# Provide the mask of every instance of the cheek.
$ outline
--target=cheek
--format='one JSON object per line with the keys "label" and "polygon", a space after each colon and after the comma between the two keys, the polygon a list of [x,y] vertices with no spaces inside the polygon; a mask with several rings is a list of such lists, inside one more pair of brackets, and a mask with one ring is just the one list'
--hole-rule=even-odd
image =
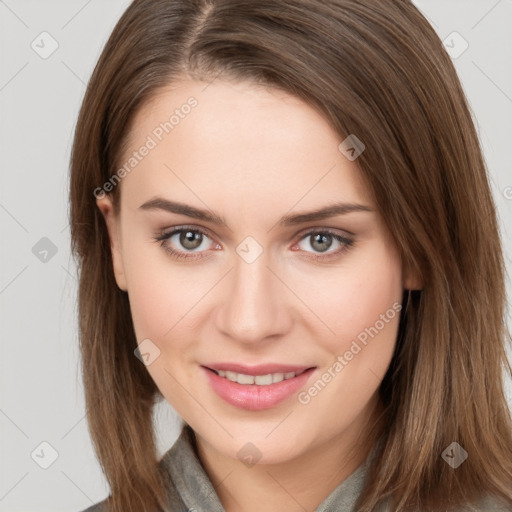
{"label": "cheek", "polygon": [[[170,262],[164,250],[159,247],[139,248],[134,245],[126,247],[125,267],[128,279],[129,301],[136,339],[139,344],[147,338],[158,348],[161,357],[157,356],[152,363],[147,366],[147,370],[163,395],[181,416],[186,417],[191,406],[187,393],[182,392],[185,384],[188,390],[193,379],[191,365],[187,364],[190,360],[194,342],[190,338],[194,328],[195,311],[199,309],[194,307],[211,286],[207,275],[202,279],[186,271],[181,267]],[[154,347],[149,350],[157,351]]]}
{"label": "cheek", "polygon": [[321,431],[318,435],[323,439],[328,439],[357,420],[374,397],[390,364],[396,343],[402,301],[402,279],[400,262],[397,254],[382,245],[367,252],[368,256],[358,258],[357,263],[347,264],[331,282],[328,293],[315,292],[318,299],[313,307],[323,312],[322,318],[334,332],[316,338],[324,351],[324,357],[317,376],[298,396],[302,414],[313,423],[311,429]]}
{"label": "cheek", "polygon": [[177,333],[194,318],[194,306],[207,292],[211,285],[212,276],[205,269],[192,273],[184,267],[172,262],[170,258],[158,244],[149,243],[141,247],[136,244],[127,243],[125,247],[124,265],[127,277],[130,306],[135,330],[138,342],[145,338],[155,339],[156,344],[163,344],[167,340],[175,338]]}
{"label": "cheek", "polygon": [[358,339],[364,344],[365,336],[372,339],[378,335],[380,339],[394,344],[399,317],[398,312],[402,298],[402,280],[400,260],[394,249],[383,243],[374,242],[368,247],[349,258],[337,269],[329,269],[324,278],[318,272],[313,279],[305,281],[302,293],[308,300],[308,304],[321,321],[321,330],[327,334],[322,336],[324,347],[332,354],[339,354],[349,350],[352,341]]}

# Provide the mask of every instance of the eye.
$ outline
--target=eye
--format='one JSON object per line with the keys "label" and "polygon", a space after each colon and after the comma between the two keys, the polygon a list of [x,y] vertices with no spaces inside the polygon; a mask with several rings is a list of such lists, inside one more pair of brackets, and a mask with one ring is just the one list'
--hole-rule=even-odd
{"label": "eye", "polygon": [[[200,258],[205,256],[199,254],[197,255],[192,253],[200,253],[207,250],[209,244],[204,242],[210,239],[207,233],[202,229],[182,226],[169,232],[163,233],[155,238],[165,250],[175,258],[180,259]],[[221,248],[217,243],[215,248]]]}
{"label": "eye", "polygon": [[[349,249],[353,245],[353,240],[333,231],[329,229],[324,229],[320,230],[310,231],[303,236],[298,244],[301,249],[308,253],[312,252],[307,249],[308,246],[313,248],[313,252],[312,256],[307,256],[316,259],[326,259],[339,256],[342,253]],[[339,245],[338,249],[328,252],[333,245]]]}
{"label": "eye", "polygon": [[[166,252],[176,259],[195,259],[209,257],[205,253],[211,245],[212,241],[207,232],[202,229],[195,227],[180,226],[154,237],[154,240],[159,242]],[[316,260],[324,260],[338,257],[352,246],[353,240],[329,229],[308,231],[293,247],[299,246],[302,251],[311,254],[306,257]],[[214,251],[221,248],[220,244],[215,243]],[[333,245],[338,245],[339,249],[329,251]],[[313,251],[309,251],[307,247],[313,248]]]}

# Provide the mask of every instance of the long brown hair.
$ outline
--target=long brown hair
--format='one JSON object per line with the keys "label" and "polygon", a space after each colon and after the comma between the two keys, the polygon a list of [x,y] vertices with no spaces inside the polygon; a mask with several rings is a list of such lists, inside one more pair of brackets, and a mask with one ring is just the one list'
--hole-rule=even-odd
{"label": "long brown hair", "polygon": [[[107,227],[96,204],[94,191],[103,186],[118,169],[134,115],[157,91],[182,76],[209,81],[217,77],[263,84],[294,94],[319,110],[342,139],[353,133],[367,146],[357,161],[405,263],[421,277],[422,290],[411,293],[393,359],[379,390],[385,409],[381,424],[382,441],[356,510],[370,512],[387,499],[392,499],[394,510],[440,511],[489,495],[500,497],[512,506],[512,424],[502,384],[503,370],[512,373],[505,351],[506,343],[504,265],[495,209],[481,149],[466,99],[452,62],[435,31],[412,3],[405,0],[134,0],[119,20],[100,57],[87,88],[74,135],[70,179],[70,210],[72,249],[79,266],[79,325],[81,358],[89,427],[96,452],[111,489],[110,508],[113,512],[152,511],[158,506],[165,508],[164,486],[158,470],[151,411],[161,394],[133,351],[137,347],[127,294],[115,285]],[[467,461],[454,470],[440,455],[454,441],[468,453]],[[119,185],[109,192],[119,206]]]}

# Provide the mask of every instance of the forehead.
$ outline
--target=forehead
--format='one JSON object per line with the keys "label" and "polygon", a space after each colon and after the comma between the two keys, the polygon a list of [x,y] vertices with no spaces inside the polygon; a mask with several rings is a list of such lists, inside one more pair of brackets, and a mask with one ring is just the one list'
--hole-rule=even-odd
{"label": "forehead", "polygon": [[290,208],[300,200],[302,208],[308,205],[317,206],[319,201],[371,201],[356,162],[348,160],[338,148],[343,138],[335,132],[318,111],[298,98],[280,90],[268,88],[246,82],[231,82],[216,80],[211,83],[183,80],[161,89],[137,113],[133,121],[127,150],[122,157],[120,167],[131,158],[137,158],[136,164],[123,180],[122,186],[129,201],[169,192],[182,198],[211,199],[227,198],[241,207],[253,202],[262,206],[265,199],[284,204]]}

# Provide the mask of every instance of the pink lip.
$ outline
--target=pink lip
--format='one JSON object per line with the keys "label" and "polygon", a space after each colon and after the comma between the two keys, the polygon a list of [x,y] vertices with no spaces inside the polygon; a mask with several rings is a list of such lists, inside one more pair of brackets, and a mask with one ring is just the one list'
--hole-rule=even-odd
{"label": "pink lip", "polygon": [[215,369],[230,371],[252,375],[264,375],[270,373],[280,373],[305,371],[296,377],[265,386],[255,385],[243,385],[220,376],[206,367],[201,367],[214,391],[226,402],[236,407],[249,410],[260,410],[272,408],[298,391],[307,381],[315,368],[286,366],[280,365],[264,365],[250,368],[238,365],[226,364],[224,367],[215,364]]}

